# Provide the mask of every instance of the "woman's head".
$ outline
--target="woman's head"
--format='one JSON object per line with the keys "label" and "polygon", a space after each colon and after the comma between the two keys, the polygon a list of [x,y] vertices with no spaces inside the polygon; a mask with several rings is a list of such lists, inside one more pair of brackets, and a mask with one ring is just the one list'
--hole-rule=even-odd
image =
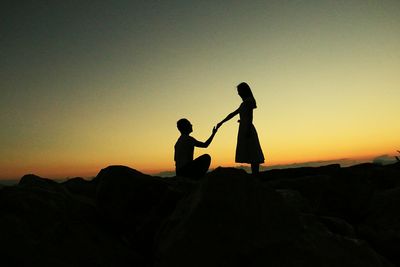
{"label": "woman's head", "polygon": [[253,97],[253,95],[249,86],[246,82],[243,82],[238,85],[237,86],[238,93],[240,97],[244,100],[250,97]]}
{"label": "woman's head", "polygon": [[254,101],[254,108],[256,108],[256,104],[255,99],[253,95],[250,86],[245,82],[243,82],[238,85],[237,86],[238,93],[239,95],[242,99],[244,102],[247,99],[251,98],[252,101]]}

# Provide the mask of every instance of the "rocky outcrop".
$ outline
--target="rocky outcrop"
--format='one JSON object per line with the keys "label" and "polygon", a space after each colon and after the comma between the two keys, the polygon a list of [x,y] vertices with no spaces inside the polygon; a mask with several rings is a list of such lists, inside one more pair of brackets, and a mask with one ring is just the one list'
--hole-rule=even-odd
{"label": "rocky outcrop", "polygon": [[360,235],[367,240],[369,240],[373,247],[380,253],[391,259],[397,266],[400,266],[400,214],[399,210],[400,204],[400,188],[395,188],[393,189],[377,192],[372,200],[367,218],[363,224],[359,226]]}
{"label": "rocky outcrop", "polygon": [[115,235],[106,230],[99,215],[94,201],[86,202],[68,192],[64,186],[50,180],[31,175],[23,177],[17,186],[3,188],[0,192],[0,252],[1,266],[131,266],[139,261],[139,255],[132,251]]}
{"label": "rocky outcrop", "polygon": [[69,179],[61,184],[71,193],[82,196],[89,198],[94,198],[96,197],[97,185],[97,181],[95,180],[87,180],[80,177],[76,177],[76,178]]}
{"label": "rocky outcrop", "polygon": [[159,235],[158,248],[155,266],[311,266],[391,266],[388,262],[372,250],[365,241],[333,234],[314,216],[306,216],[287,205],[281,195],[272,188],[260,182],[257,178],[230,170],[218,169],[203,179],[195,191],[180,202],[174,212],[168,219]]}
{"label": "rocky outcrop", "polygon": [[100,212],[105,221],[113,231],[117,233],[121,236],[137,251],[139,251],[150,263],[153,257],[154,237],[164,218],[168,216],[174,209],[181,196],[180,192],[173,189],[164,179],[143,174],[137,171],[124,166],[111,166],[100,171],[96,178],[98,185],[97,189],[96,202]]}
{"label": "rocky outcrop", "polygon": [[146,175],[125,166],[111,166],[104,169],[92,180],[76,178],[60,183],[33,175],[25,175],[17,185],[0,187],[0,266],[240,266],[400,266],[400,217],[398,211],[400,203],[400,165],[377,166],[371,163],[345,168],[333,165],[316,168],[304,168],[266,171],[255,178],[241,170],[220,167],[196,182],[182,177],[163,178]]}

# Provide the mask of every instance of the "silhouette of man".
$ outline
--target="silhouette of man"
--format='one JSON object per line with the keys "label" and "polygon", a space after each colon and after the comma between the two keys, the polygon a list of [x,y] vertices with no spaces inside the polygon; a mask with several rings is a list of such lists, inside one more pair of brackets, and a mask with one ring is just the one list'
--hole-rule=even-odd
{"label": "silhouette of man", "polygon": [[181,134],[176,143],[174,147],[175,149],[174,159],[176,164],[176,175],[181,176],[193,178],[199,178],[205,175],[210,165],[211,161],[211,155],[205,154],[193,160],[194,147],[207,148],[212,141],[217,131],[216,127],[213,128],[211,136],[205,142],[201,142],[189,135],[193,130],[192,125],[188,119],[182,118],[177,123],[177,127]]}

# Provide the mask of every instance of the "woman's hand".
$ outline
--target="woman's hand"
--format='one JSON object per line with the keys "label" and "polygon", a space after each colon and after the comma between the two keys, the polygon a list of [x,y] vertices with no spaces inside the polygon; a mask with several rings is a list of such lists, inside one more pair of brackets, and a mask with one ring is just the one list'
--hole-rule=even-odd
{"label": "woman's hand", "polygon": [[212,132],[213,136],[214,135],[217,133],[218,129],[218,127],[213,127]]}

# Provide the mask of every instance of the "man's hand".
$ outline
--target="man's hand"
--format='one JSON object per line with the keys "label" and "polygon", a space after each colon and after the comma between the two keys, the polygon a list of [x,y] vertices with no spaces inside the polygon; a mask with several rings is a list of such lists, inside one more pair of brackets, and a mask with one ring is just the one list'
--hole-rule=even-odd
{"label": "man's hand", "polygon": [[212,132],[213,136],[214,135],[216,134],[218,130],[218,125],[217,127],[213,127]]}

